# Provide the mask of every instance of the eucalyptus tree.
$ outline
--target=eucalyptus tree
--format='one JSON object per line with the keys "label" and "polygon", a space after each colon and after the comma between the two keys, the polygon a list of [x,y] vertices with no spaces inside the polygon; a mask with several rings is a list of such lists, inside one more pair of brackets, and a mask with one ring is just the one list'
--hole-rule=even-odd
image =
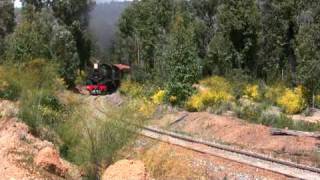
{"label": "eucalyptus tree", "polygon": [[[119,24],[119,31],[118,42],[122,49],[123,54],[119,55],[123,58],[129,58],[129,63],[135,67],[137,66],[147,73],[152,73],[156,67],[155,68],[155,64],[157,64],[155,55],[156,53],[156,48],[161,41],[162,37],[166,36],[169,30],[169,26],[172,20],[173,16],[175,12],[175,0],[144,0],[140,1],[134,1],[130,7],[125,11],[120,19]],[[133,69],[135,72],[136,68]]]}
{"label": "eucalyptus tree", "polygon": [[15,25],[14,5],[12,0],[2,0],[0,3],[0,57],[3,53],[4,48],[4,44],[3,44],[5,36],[12,32]]}
{"label": "eucalyptus tree", "polygon": [[168,76],[167,87],[166,87],[168,92],[167,94],[168,98],[175,97],[177,102],[184,102],[193,92],[192,85],[197,82],[200,76],[201,68],[200,64],[200,60],[198,56],[196,42],[195,44],[194,37],[195,37],[192,19],[189,19],[186,15],[182,13],[178,13],[175,18],[173,22],[171,31],[167,38],[167,42],[164,46],[162,57],[162,60],[168,64],[168,69],[164,74]]}
{"label": "eucalyptus tree", "polygon": [[320,73],[320,3],[316,1],[309,1],[300,13],[298,19],[299,29],[297,34],[296,41],[297,68],[298,83],[303,84],[307,88],[310,101],[312,98],[312,103],[314,107],[315,94],[319,94],[320,90],[320,83],[319,79]]}
{"label": "eucalyptus tree", "polygon": [[205,61],[206,59],[207,52],[208,46],[215,33],[217,29],[217,8],[221,1],[217,0],[191,0],[190,3],[195,22],[195,32],[196,40],[198,48],[199,56],[202,60],[204,75],[210,74],[212,68],[210,64]]}
{"label": "eucalyptus tree", "polygon": [[87,31],[88,26],[89,14],[90,9],[94,6],[94,0],[62,0],[64,1],[58,0],[22,0],[24,8],[26,12],[26,16],[32,16],[28,19],[33,19],[32,13],[33,15],[34,11],[39,12],[43,10],[41,9],[47,8],[52,9],[52,12],[57,19],[65,25],[72,33],[76,42],[77,50],[80,60],[80,68],[84,69],[89,62],[90,55],[91,49],[91,43],[90,38]]}
{"label": "eucalyptus tree", "polygon": [[225,74],[235,69],[240,69],[253,75],[257,75],[257,63],[258,41],[258,37],[260,29],[260,13],[255,0],[231,0],[229,1],[224,1],[218,6],[217,21],[217,31],[210,43],[208,50],[207,61],[211,67],[212,70],[216,70],[218,74]]}
{"label": "eucalyptus tree", "polygon": [[31,19],[26,19],[22,16],[22,21],[17,26],[14,32],[6,38],[6,44],[5,59],[15,64],[23,64],[29,61],[40,58],[53,62],[59,65],[59,70],[61,75],[69,86],[72,87],[75,80],[76,74],[79,64],[79,57],[77,52],[76,43],[72,34],[65,25],[59,23],[58,19],[53,16],[50,9],[46,9],[39,12],[34,12]]}

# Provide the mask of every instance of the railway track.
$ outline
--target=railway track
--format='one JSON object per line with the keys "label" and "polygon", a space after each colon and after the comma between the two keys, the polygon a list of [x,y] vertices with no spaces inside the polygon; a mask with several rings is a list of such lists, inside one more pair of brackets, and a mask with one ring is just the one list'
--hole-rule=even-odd
{"label": "railway track", "polygon": [[179,146],[187,149],[206,154],[214,156],[219,157],[233,161],[262,169],[274,172],[280,174],[285,175],[289,177],[294,178],[309,180],[320,180],[320,169],[299,164],[283,160],[276,159],[263,155],[247,151],[234,149],[233,147],[216,143],[206,141],[188,136],[160,129],[153,127],[143,127],[140,134],[146,137],[170,144]]}
{"label": "railway track", "polygon": [[[274,172],[280,174],[293,178],[303,179],[308,180],[320,180],[320,169],[318,168],[298,164],[288,161],[277,159],[264,155],[248,151],[235,149],[234,147],[220,144],[215,142],[211,142],[196,138],[165,130],[154,127],[149,126],[141,127],[140,135],[159,141],[174,145],[179,146],[183,148],[217,157],[219,157],[243,164]],[[107,114],[95,104],[94,104],[95,107],[100,113]]]}

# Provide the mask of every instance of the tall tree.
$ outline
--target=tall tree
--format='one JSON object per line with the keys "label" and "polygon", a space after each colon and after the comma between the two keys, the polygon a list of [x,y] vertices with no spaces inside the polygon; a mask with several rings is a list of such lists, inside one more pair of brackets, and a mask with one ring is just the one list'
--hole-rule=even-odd
{"label": "tall tree", "polygon": [[91,50],[91,43],[88,31],[89,12],[94,4],[94,0],[63,0],[65,1],[58,0],[54,0],[49,3],[53,10],[55,16],[64,22],[72,33],[75,39],[80,60],[80,68],[85,69],[89,62]]}
{"label": "tall tree", "polygon": [[39,11],[43,8],[49,8],[53,10],[54,16],[64,23],[72,33],[75,39],[80,60],[80,68],[84,69],[89,62],[91,49],[91,42],[88,34],[87,27],[88,29],[89,12],[94,3],[94,0],[62,0],[64,1],[58,0],[23,0],[23,4],[27,12],[32,10]]}
{"label": "tall tree", "polygon": [[53,15],[50,9],[43,9],[42,11],[33,13],[33,19],[22,17],[22,22],[17,27],[14,33],[7,37],[6,42],[6,50],[5,55],[6,59],[16,64],[21,64],[37,58],[41,58],[52,61],[60,65],[60,72],[66,83],[71,87],[74,85],[76,74],[79,64],[79,59],[74,38],[70,31],[69,31],[65,25],[61,25]]}
{"label": "tall tree", "polygon": [[160,40],[163,35],[169,31],[169,26],[172,20],[173,15],[175,11],[175,0],[143,0],[141,1],[134,1],[130,7],[124,12],[120,20],[119,25],[119,32],[120,30],[118,41],[120,43],[125,43],[120,45],[125,53],[121,55],[123,60],[125,58],[130,58],[129,63],[132,65],[137,65],[141,67],[144,71],[149,73],[153,72],[154,67],[156,63],[155,54],[156,47]]}
{"label": "tall tree", "polygon": [[[233,69],[241,69],[245,71],[249,72],[253,75],[257,75],[257,63],[258,41],[260,14],[255,0],[232,0],[228,1],[224,1],[218,8],[218,12],[217,16],[218,20],[217,27],[218,28],[216,37],[214,37],[210,44],[208,51],[208,58],[207,62],[213,66],[219,66],[218,73],[223,74]],[[227,47],[218,47],[223,44]]]}
{"label": "tall tree", "polygon": [[299,83],[304,85],[309,91],[308,96],[313,100],[312,103],[314,106],[314,95],[319,93],[320,89],[320,84],[319,80],[320,72],[320,15],[320,3],[307,3],[309,4],[300,14],[298,19],[299,21],[299,29],[296,40],[297,47],[296,45],[297,63],[298,63],[297,70],[297,74]]}
{"label": "tall tree", "polygon": [[0,56],[2,56],[4,48],[4,44],[3,44],[5,36],[12,32],[15,24],[14,15],[14,5],[12,0],[2,0],[0,3]]}
{"label": "tall tree", "polygon": [[167,87],[168,93],[168,97],[176,97],[177,102],[182,102],[188,98],[192,94],[193,90],[192,85],[197,82],[199,77],[201,68],[200,65],[200,60],[198,56],[196,44],[194,40],[194,30],[192,22],[183,14],[179,14],[175,18],[172,28],[167,40],[167,43],[164,47],[164,51],[162,56],[162,60],[168,64],[168,69],[165,73],[168,77]]}
{"label": "tall tree", "polygon": [[[217,19],[217,8],[219,4],[219,0],[191,0],[190,3],[192,8],[191,8],[195,21],[195,34],[198,47],[199,55],[201,59],[205,60],[207,53],[208,46],[216,31]],[[210,74],[211,72],[211,66],[207,64],[204,60],[204,62],[202,62],[203,66],[204,75]]]}
{"label": "tall tree", "polygon": [[260,3],[260,7],[262,14],[262,32],[260,38],[260,43],[261,49],[259,59],[261,59],[259,66],[264,77],[268,76],[267,79],[275,79],[278,75],[278,77],[282,76],[282,79],[290,80],[293,84],[296,83],[296,75],[297,59],[295,50],[296,42],[296,37],[299,30],[299,26],[297,22],[297,19],[302,9],[309,3],[301,0],[267,0]]}

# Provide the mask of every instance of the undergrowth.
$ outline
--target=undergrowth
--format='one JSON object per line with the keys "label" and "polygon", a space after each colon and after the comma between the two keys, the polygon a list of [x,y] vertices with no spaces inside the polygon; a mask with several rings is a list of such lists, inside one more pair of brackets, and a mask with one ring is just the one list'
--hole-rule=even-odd
{"label": "undergrowth", "polygon": [[[118,107],[108,107],[106,116],[97,118],[92,116],[95,112],[89,111],[86,102],[79,102],[82,100],[66,93],[62,93],[65,89],[64,83],[58,75],[57,66],[41,59],[37,59],[19,66],[10,65],[1,67],[0,72],[0,94],[2,98],[19,101],[19,118],[29,126],[32,133],[36,136],[54,143],[60,148],[61,155],[68,160],[82,167],[86,175],[85,179],[95,179],[101,175],[100,171],[113,162],[113,158],[117,151],[135,138],[139,125],[141,125],[149,114],[151,109],[149,103],[145,101],[137,103],[132,103]],[[128,92],[134,96],[139,96],[140,88],[135,89],[129,88]],[[130,125],[129,122],[138,125],[136,126]]]}
{"label": "undergrowth", "polygon": [[252,123],[255,123],[264,125],[277,128],[283,128],[281,129],[287,128],[293,130],[304,131],[308,131],[312,132],[317,131],[320,129],[320,123],[311,123],[303,121],[295,121],[290,118],[285,114],[279,111],[279,112],[272,110],[272,106],[271,106],[267,104],[257,104],[253,103],[255,104],[245,105],[238,105],[234,110],[239,118],[246,120]]}

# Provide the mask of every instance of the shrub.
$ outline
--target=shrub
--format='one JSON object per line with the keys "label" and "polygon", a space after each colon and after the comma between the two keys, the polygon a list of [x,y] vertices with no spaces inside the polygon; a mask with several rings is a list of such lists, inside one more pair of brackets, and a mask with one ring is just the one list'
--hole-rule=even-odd
{"label": "shrub", "polygon": [[285,114],[281,113],[276,107],[269,106],[268,104],[260,104],[253,103],[249,104],[246,104],[238,105],[234,110],[239,118],[255,123],[273,127],[278,128],[287,128],[292,130],[305,131],[318,131],[320,127],[320,123],[316,124],[314,123],[310,123],[303,121],[295,121],[290,118]]}
{"label": "shrub", "polygon": [[207,78],[201,81],[200,80],[200,84],[210,89],[213,89],[217,91],[225,91],[230,93],[232,91],[232,87],[230,83],[224,78],[219,76],[212,76],[214,77]]}
{"label": "shrub", "polygon": [[293,128],[294,121],[286,116],[286,115],[281,113],[277,114],[271,113],[267,111],[263,111],[258,119],[258,123],[268,126],[270,126],[278,128]]}
{"label": "shrub", "polygon": [[121,86],[120,91],[122,94],[127,95],[134,98],[138,97],[142,97],[143,96],[144,88],[143,90],[143,85],[142,85],[138,83],[133,81],[128,80],[123,82],[122,82]]}
{"label": "shrub", "polygon": [[75,80],[75,84],[78,85],[84,85],[85,84],[87,79],[87,75],[86,72],[85,72],[81,70],[82,71],[78,71],[78,74]]}
{"label": "shrub", "polygon": [[186,106],[188,110],[193,111],[200,111],[205,109],[209,107],[213,108],[217,108],[223,104],[227,104],[234,100],[234,98],[232,94],[232,87],[228,81],[225,78],[217,76],[212,76],[214,77],[207,78],[201,81],[200,80],[200,84],[206,88],[206,89],[200,91],[194,95],[190,97],[186,103]]}
{"label": "shrub", "polygon": [[146,117],[151,117],[156,111],[156,106],[158,106],[147,99],[146,98],[142,98],[142,99],[136,101],[134,106],[135,106],[139,109],[137,109],[139,113],[140,113]]}
{"label": "shrub", "polygon": [[18,99],[21,92],[21,86],[19,85],[19,81],[16,80],[19,79],[20,79],[20,75],[17,70],[18,69],[7,66],[0,67],[0,98],[10,100],[16,100]]}
{"label": "shrub", "polygon": [[20,91],[17,97],[20,101],[20,105],[19,116],[30,128],[33,133],[37,135],[41,136],[41,129],[45,128],[50,129],[57,125],[62,118],[63,113],[61,112],[62,106],[58,100],[55,96],[56,90],[60,88],[57,80],[59,76],[55,65],[47,63],[45,60],[40,59],[36,59],[18,67],[12,66],[7,68],[15,72],[14,76],[8,78],[8,82],[15,82]]}
{"label": "shrub", "polygon": [[151,98],[154,104],[160,104],[164,102],[164,100],[166,93],[164,90],[160,90],[154,94]]}
{"label": "shrub", "polygon": [[246,86],[244,90],[244,97],[245,97],[251,100],[256,101],[260,100],[261,95],[259,91],[259,87],[258,85],[250,84]]}
{"label": "shrub", "polygon": [[169,98],[169,102],[172,104],[176,104],[177,102],[177,97],[175,96],[170,96]]}
{"label": "shrub", "polygon": [[208,107],[217,107],[223,104],[229,103],[230,102],[234,99],[232,95],[227,92],[223,91],[205,90],[206,91],[202,91],[194,95],[187,101],[186,106],[188,110],[193,111],[200,111]]}
{"label": "shrub", "polygon": [[105,116],[98,118],[93,117],[86,107],[77,107],[72,113],[68,120],[63,123],[57,131],[64,143],[61,147],[61,154],[70,161],[84,168],[89,179],[98,179],[100,172],[100,168],[111,165],[114,155],[125,146],[133,140],[136,136],[140,126],[142,126],[145,118],[136,112],[135,108],[132,108],[132,104],[128,105],[119,107],[114,107],[108,106],[106,112]]}
{"label": "shrub", "polygon": [[279,83],[281,84],[275,84],[277,85],[270,86],[266,88],[264,96],[266,100],[274,104],[276,104],[278,99],[282,96],[286,89],[286,88],[283,84]]}
{"label": "shrub", "polygon": [[298,113],[303,111],[303,110],[306,106],[307,105],[303,94],[303,87],[301,86],[299,86],[293,90],[287,88],[284,92],[282,96],[277,99],[277,103],[285,112],[289,114],[293,114]]}
{"label": "shrub", "polygon": [[243,102],[242,104],[240,103],[234,110],[239,118],[252,122],[257,123],[259,118],[265,107],[261,105],[254,103],[250,102]]}
{"label": "shrub", "polygon": [[320,95],[316,95],[315,98],[315,106],[318,108],[320,108]]}

